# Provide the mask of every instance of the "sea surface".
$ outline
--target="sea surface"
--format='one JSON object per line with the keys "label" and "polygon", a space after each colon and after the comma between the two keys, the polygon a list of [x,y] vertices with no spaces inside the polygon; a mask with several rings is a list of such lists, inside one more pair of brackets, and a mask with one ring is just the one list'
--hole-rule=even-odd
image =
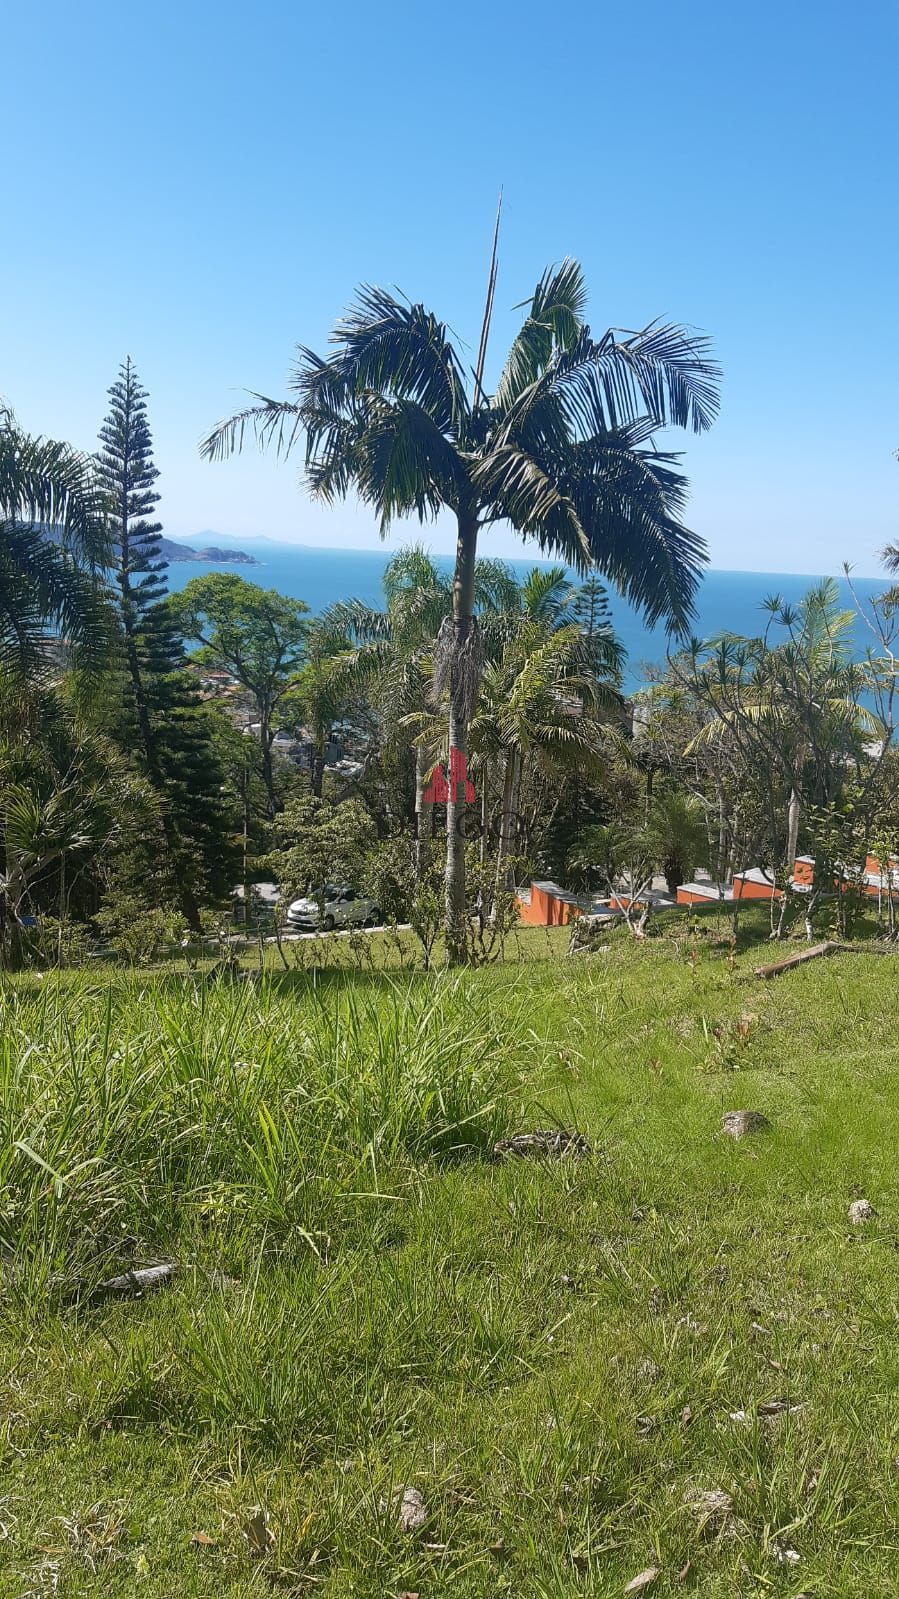
{"label": "sea surface", "polygon": [[[167,572],[171,590],[183,588],[190,578],[208,572],[231,571],[256,584],[302,600],[315,615],[337,600],[356,598],[376,607],[383,603],[381,580],[385,565],[401,544],[394,540],[377,550],[355,550],[295,545],[258,538],[243,541],[215,533],[177,541],[190,544],[199,540],[252,553],[259,565],[196,562],[172,563]],[[709,569],[701,583],[692,631],[697,638],[708,639],[726,630],[753,636],[762,633],[768,618],[761,608],[765,598],[776,594],[788,603],[796,604],[821,575],[777,574]],[[627,651],[626,689],[633,690],[644,680],[646,665],[664,662],[668,642],[663,628],[647,629],[638,614],[610,588],[612,622]],[[885,588],[887,579],[853,579],[857,595],[863,601]],[[854,626],[854,641],[860,654],[873,639],[860,617]],[[515,558],[507,563],[519,574],[549,562]],[[848,610],[854,602],[843,576],[830,574],[837,578],[842,602]],[[439,565],[451,570],[451,557],[435,556]],[[490,554],[488,541],[483,553]]]}

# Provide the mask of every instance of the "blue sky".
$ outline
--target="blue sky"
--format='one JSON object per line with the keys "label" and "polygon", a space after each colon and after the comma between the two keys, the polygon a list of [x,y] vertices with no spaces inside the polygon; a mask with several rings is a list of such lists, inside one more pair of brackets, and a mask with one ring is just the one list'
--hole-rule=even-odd
{"label": "blue sky", "polygon": [[[251,387],[281,393],[295,342],[319,346],[359,280],[393,284],[429,304],[471,343],[476,339],[497,190],[505,193],[493,354],[498,361],[524,298],[547,262],[572,253],[585,265],[594,326],[638,326],[658,315],[691,323],[712,333],[725,374],[721,420],[706,438],[685,440],[692,524],[706,536],[715,566],[774,571],[831,571],[846,557],[873,573],[879,546],[899,535],[899,339],[896,75],[899,9],[892,3],[697,4],[521,3],[255,3],[201,0],[136,7],[46,2],[7,9],[4,24],[5,211],[8,238],[0,257],[0,391],[27,427],[92,447],[118,361],[130,352],[150,392],[166,530],[183,537],[204,530],[354,546],[378,543],[371,515],[356,505],[328,512],[309,503],[294,468],[254,454],[215,467],[199,461],[197,439]],[[516,553],[515,540],[497,533],[493,552]],[[448,527],[430,541],[449,547]]]}

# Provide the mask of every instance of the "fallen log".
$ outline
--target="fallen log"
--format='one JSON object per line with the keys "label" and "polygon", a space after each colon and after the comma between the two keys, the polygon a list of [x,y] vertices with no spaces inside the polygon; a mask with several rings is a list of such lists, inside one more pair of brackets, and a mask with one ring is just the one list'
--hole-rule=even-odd
{"label": "fallen log", "polygon": [[756,968],[755,976],[767,980],[806,962],[839,952],[878,955],[893,955],[897,953],[896,948],[883,948],[860,944],[853,944],[832,940],[827,940],[814,946],[809,947],[778,962]]}

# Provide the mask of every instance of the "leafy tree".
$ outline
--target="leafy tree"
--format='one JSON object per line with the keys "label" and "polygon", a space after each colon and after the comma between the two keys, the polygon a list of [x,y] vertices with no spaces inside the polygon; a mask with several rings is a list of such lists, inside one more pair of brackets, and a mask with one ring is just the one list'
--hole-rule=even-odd
{"label": "leafy tree", "polygon": [[308,893],[321,901],[325,884],[347,881],[358,885],[364,877],[368,852],[375,839],[374,824],[359,800],[349,799],[335,805],[310,792],[291,800],[275,820],[276,848],[270,859],[271,870],[284,895],[291,897],[299,892]]}
{"label": "leafy tree", "polygon": [[[381,289],[367,287],[334,331],[334,350],[325,359],[302,349],[287,401],[257,397],[253,405],[214,428],[203,449],[213,459],[240,448],[248,430],[286,455],[304,433],[307,477],[314,494],[331,503],[353,490],[378,513],[384,532],[395,517],[413,513],[423,520],[448,509],[458,523],[452,613],[442,632],[437,663],[448,706],[448,745],[464,755],[480,671],[481,645],[475,614],[475,564],[480,530],[502,520],[580,568],[597,567],[647,615],[681,631],[687,624],[706,546],[680,520],[686,486],[671,457],[655,448],[652,435],[666,424],[706,429],[717,411],[717,374],[704,340],[676,326],[653,324],[638,333],[592,335],[584,319],[587,295],[581,270],[573,260],[544,272],[492,395],[485,388],[485,362],[496,274],[495,246],[487,302],[472,383],[447,327],[421,304],[410,304]],[[461,785],[449,805],[446,881],[447,954],[452,961],[465,953],[465,843],[456,823],[465,803]]]}
{"label": "leafy tree", "polygon": [[11,413],[0,405],[0,668],[33,677],[48,658],[48,646],[59,637],[77,648],[82,665],[99,665],[108,653],[111,619],[103,573],[109,554],[106,500],[90,459],[63,443],[26,436],[17,426]]}
{"label": "leafy tree", "polygon": [[284,700],[285,713],[296,731],[310,732],[312,742],[311,785],[313,794],[320,799],[323,788],[326,744],[346,708],[350,685],[340,660],[348,645],[346,634],[328,615],[316,619],[308,629],[304,662],[293,678]]}
{"label": "leafy tree", "polygon": [[134,752],[157,797],[161,842],[182,913],[194,931],[200,931],[199,903],[205,897],[218,898],[232,886],[237,861],[233,825],[222,797],[222,772],[215,755],[208,722],[187,673],[183,647],[164,599],[166,563],[160,553],[160,524],[153,518],[158,499],[145,394],[129,357],[110,391],[110,410],[101,429],[98,472],[110,502],[114,581],[118,591],[126,686],[121,742]]}
{"label": "leafy tree", "polygon": [[308,608],[303,601],[286,598],[273,589],[265,590],[235,574],[214,574],[192,579],[180,593],[170,596],[169,610],[183,636],[201,646],[192,659],[228,670],[252,697],[259,718],[262,771],[271,816],[278,806],[273,773],[272,745],[276,730],[275,714],[302,661],[308,629]]}

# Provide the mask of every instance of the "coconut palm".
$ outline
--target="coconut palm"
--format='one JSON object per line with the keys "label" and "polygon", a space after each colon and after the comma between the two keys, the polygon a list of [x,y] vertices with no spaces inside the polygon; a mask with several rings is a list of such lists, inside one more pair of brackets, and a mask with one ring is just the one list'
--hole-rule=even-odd
{"label": "coconut palm", "polygon": [[109,613],[100,573],[108,556],[106,503],[89,458],[63,443],[28,436],[19,429],[9,411],[0,407],[0,666],[31,676],[46,659],[49,644],[58,636],[80,648],[82,665],[102,659],[109,642]]}
{"label": "coconut palm", "polygon": [[[335,330],[327,358],[301,348],[286,401],[256,395],[251,406],[215,427],[202,447],[207,458],[221,458],[240,448],[248,432],[286,456],[305,435],[305,471],[312,493],[330,503],[354,491],[377,512],[384,533],[395,517],[412,513],[424,520],[449,510],[457,524],[452,616],[445,624],[436,660],[448,707],[448,743],[464,756],[482,659],[475,609],[475,563],[481,530],[502,520],[580,569],[599,568],[652,621],[685,629],[706,547],[680,520],[687,485],[670,455],[656,449],[652,435],[666,424],[703,430],[716,415],[718,368],[710,361],[707,341],[674,325],[654,323],[637,333],[605,332],[596,340],[585,322],[586,292],[581,267],[569,260],[543,273],[492,394],[485,387],[486,354],[496,277],[496,240],[476,364],[470,379],[449,330],[430,310],[368,286]],[[464,800],[461,790],[449,800],[445,928],[449,959],[461,958],[465,947],[464,830],[457,825]]]}

